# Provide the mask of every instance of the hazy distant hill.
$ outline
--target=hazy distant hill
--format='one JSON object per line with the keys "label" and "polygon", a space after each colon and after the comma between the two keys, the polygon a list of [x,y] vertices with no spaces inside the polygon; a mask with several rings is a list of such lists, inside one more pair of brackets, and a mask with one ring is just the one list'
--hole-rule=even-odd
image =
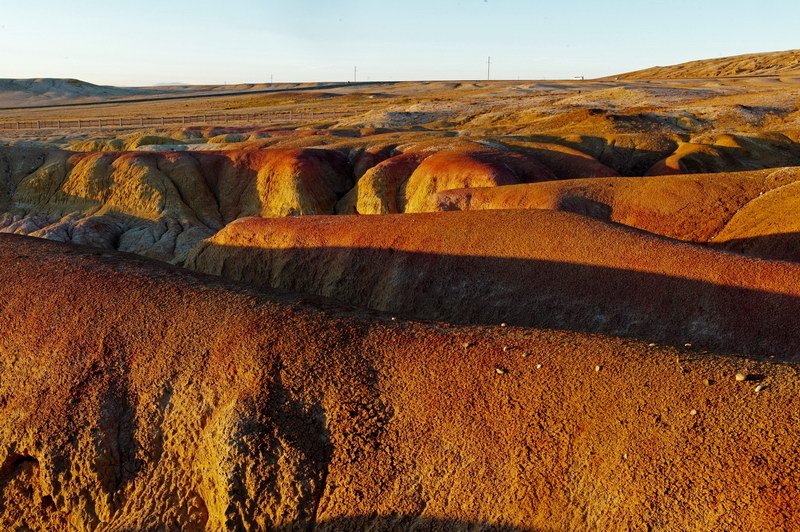
{"label": "hazy distant hill", "polygon": [[153,93],[155,91],[135,88],[126,88],[98,85],[75,79],[43,78],[33,79],[0,79],[0,107],[9,107],[63,103],[68,101],[101,99]]}
{"label": "hazy distant hill", "polygon": [[760,53],[694,61],[670,66],[659,66],[623,74],[616,76],[622,79],[652,79],[701,78],[747,76],[800,75],[800,49],[777,52]]}

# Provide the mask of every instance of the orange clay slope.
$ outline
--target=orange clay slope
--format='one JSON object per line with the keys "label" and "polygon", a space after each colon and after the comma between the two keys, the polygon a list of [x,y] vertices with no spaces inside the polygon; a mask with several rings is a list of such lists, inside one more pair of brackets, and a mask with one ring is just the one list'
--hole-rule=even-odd
{"label": "orange clay slope", "polygon": [[[473,530],[494,526],[507,530],[608,530],[656,528],[669,531],[789,529],[800,528],[800,447],[800,381],[798,367],[711,355],[594,335],[507,327],[458,327],[401,321],[311,297],[281,296],[132,256],[12,235],[0,235],[0,462],[0,525],[3,529],[184,530],[339,530],[384,529]],[[763,380],[736,382],[737,371]]]}
{"label": "orange clay slope", "polygon": [[607,333],[681,345],[687,343],[731,351],[795,358],[800,351],[800,340],[792,321],[800,310],[800,265],[723,253],[569,213],[530,210],[472,211],[402,215],[307,217],[287,219],[240,219],[194,249],[185,263],[188,267],[249,283],[323,295],[364,306],[422,318],[467,323],[498,323]]}
{"label": "orange clay slope", "polygon": [[800,217],[796,208],[797,182],[800,178],[800,167],[746,172],[692,175],[559,181],[488,188],[461,189],[439,193],[435,202],[437,210],[544,209],[567,211],[615,222],[673,238],[693,242],[710,243],[717,247],[765,258],[797,261],[800,257],[798,253]]}
{"label": "orange clay slope", "polygon": [[768,192],[794,182],[800,179],[800,167],[743,172],[642,177],[605,178],[568,180],[487,188],[456,189],[439,193],[435,202],[437,210],[532,209],[564,210],[620,223],[677,239],[699,242],[707,241],[720,231],[736,212],[749,202]]}

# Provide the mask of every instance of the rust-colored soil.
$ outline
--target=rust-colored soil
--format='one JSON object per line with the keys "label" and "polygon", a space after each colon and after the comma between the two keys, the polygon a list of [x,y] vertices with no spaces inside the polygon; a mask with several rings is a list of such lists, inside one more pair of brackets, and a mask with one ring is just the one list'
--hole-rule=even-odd
{"label": "rust-colored soil", "polygon": [[800,169],[793,167],[746,172],[687,175],[569,180],[488,188],[463,189],[440,192],[434,202],[437,210],[544,209],[567,211],[623,224],[653,233],[691,242],[713,242],[717,246],[761,257],[796,261],[798,257],[793,244],[798,227],[797,211],[794,207]]}
{"label": "rust-colored soil", "polygon": [[800,264],[761,260],[706,249],[570,213],[530,210],[448,212],[410,215],[304,217],[276,219],[247,218],[236,221],[194,249],[185,264],[191,268],[254,284],[328,296],[355,304],[423,318],[466,323],[499,323],[607,333],[679,344],[689,343],[737,352],[775,354],[795,358],[800,346],[792,323],[800,309]]}
{"label": "rust-colored soil", "polygon": [[[800,385],[795,366],[724,357],[600,336],[512,327],[458,327],[391,319],[308,297],[280,296],[126,256],[11,235],[0,237],[0,415],[0,520],[4,529],[94,530],[197,529],[484,529],[491,525],[512,530],[634,529],[717,530],[795,529],[799,526],[797,450]],[[761,380],[736,382],[737,371]]]}

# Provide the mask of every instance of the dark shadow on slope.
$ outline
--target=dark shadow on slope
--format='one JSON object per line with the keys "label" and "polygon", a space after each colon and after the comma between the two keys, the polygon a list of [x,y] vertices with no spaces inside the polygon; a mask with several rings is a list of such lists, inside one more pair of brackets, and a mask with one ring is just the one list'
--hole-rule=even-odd
{"label": "dark shadow on slope", "polygon": [[[583,152],[593,157],[598,161],[615,170],[622,176],[642,176],[656,163],[672,154],[678,146],[677,142],[671,140],[667,141],[663,150],[657,150],[631,147],[609,142],[607,138],[595,136],[581,135],[577,141],[568,141],[561,137],[549,135],[534,135],[530,140],[558,144]],[[622,134],[614,137],[623,137],[626,135]],[[526,137],[515,137],[521,139]]]}
{"label": "dark shadow on slope", "polygon": [[[433,254],[390,249],[337,247],[272,249],[208,245],[186,266],[259,286],[315,294],[408,317],[464,324],[501,324],[570,330],[637,338],[677,345],[688,343],[718,351],[754,355],[778,355],[787,359],[797,359],[800,352],[800,336],[796,329],[796,316],[800,314],[800,298],[791,295],[660,274],[626,269],[543,260]],[[786,276],[788,265],[769,263],[743,282],[759,283],[762,275]],[[713,271],[716,265],[708,264],[704,271]]]}
{"label": "dark shadow on slope", "polygon": [[710,242],[709,247],[766,259],[800,262],[800,232],[792,232],[790,233],[778,233],[746,238],[734,239],[723,242]]}

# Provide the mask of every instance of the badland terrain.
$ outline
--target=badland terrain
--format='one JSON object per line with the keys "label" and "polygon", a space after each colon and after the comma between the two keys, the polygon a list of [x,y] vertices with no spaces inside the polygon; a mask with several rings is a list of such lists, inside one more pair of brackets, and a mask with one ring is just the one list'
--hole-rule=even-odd
{"label": "badland terrain", "polygon": [[800,528],[800,336],[795,325],[800,311],[800,50],[702,61],[591,80],[332,83],[116,88],[62,79],[0,80],[0,517],[2,530],[744,530]]}

